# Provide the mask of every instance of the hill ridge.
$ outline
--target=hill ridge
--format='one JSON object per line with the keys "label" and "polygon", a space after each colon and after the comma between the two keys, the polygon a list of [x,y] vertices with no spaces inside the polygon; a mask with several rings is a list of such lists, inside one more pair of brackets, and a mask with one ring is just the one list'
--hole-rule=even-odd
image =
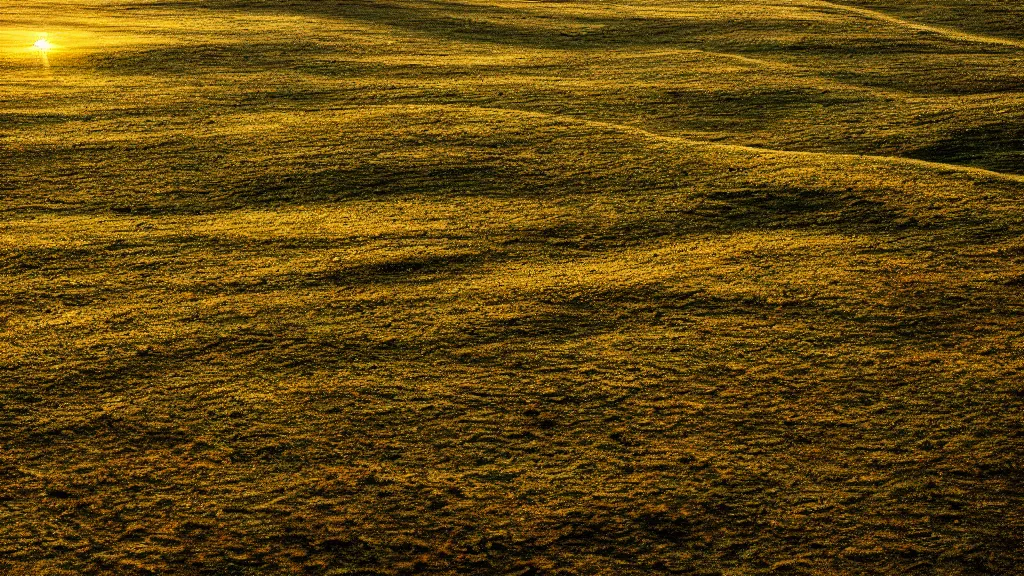
{"label": "hill ridge", "polygon": [[968,32],[949,27],[926,24],[891,15],[881,11],[858,7],[827,0],[808,0],[804,3],[809,6],[816,6],[831,7],[847,12],[854,13],[870,17],[874,19],[906,27],[911,29],[935,33],[951,39],[978,43],[1003,45],[1024,49],[1024,42],[1005,38]]}
{"label": "hill ridge", "polygon": [[457,109],[500,112],[508,112],[541,118],[547,118],[641,134],[649,138],[682,142],[690,145],[770,154],[880,161],[888,163],[920,166],[940,170],[952,171],[999,179],[1017,183],[1024,183],[1024,175],[1010,174],[978,167],[897,156],[815,151],[788,150],[738,144],[724,143],[659,133],[638,126],[598,120],[567,114],[561,114],[507,107],[470,106],[454,104],[380,104],[361,108],[432,109]]}

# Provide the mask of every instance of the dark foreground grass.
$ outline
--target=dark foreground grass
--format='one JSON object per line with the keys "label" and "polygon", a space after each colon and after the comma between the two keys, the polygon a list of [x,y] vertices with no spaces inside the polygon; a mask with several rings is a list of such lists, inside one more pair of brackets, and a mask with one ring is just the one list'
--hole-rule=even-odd
{"label": "dark foreground grass", "polygon": [[[1017,3],[903,0],[847,2],[545,2],[87,1],[18,3],[0,15],[0,572],[12,574],[923,574],[1021,574],[1024,326],[1024,48]],[[39,32],[50,33],[49,68],[29,48]]]}

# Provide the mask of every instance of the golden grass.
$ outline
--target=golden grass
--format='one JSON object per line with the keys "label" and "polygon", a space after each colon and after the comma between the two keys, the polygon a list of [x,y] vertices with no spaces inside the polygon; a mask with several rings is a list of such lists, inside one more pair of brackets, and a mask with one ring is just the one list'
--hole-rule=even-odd
{"label": "golden grass", "polygon": [[[996,0],[967,5],[953,0],[545,2],[499,1],[31,1],[7,10],[0,22],[0,316],[0,570],[13,574],[497,574],[1013,574],[1020,564],[1024,275],[1024,117],[1022,8]],[[44,69],[32,44],[44,31],[55,46]]]}

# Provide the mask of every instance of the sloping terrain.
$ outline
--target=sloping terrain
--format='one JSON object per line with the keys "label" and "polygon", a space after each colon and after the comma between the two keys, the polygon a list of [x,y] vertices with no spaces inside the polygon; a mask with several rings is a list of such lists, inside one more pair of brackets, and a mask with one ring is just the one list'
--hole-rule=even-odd
{"label": "sloping terrain", "polygon": [[[1024,236],[1024,10],[1015,3],[896,0],[619,1],[30,0],[0,10],[0,572],[14,574],[1020,574],[1024,525]],[[54,46],[45,56],[31,46],[43,32]]]}

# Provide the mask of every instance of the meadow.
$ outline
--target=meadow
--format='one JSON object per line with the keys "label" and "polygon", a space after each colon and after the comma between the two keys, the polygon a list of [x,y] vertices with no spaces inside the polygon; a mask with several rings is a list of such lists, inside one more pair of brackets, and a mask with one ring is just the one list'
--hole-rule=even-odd
{"label": "meadow", "polygon": [[18,575],[492,574],[543,575],[1014,575],[1024,568],[1024,3],[1006,0],[66,0],[25,0],[0,6],[0,571]]}

